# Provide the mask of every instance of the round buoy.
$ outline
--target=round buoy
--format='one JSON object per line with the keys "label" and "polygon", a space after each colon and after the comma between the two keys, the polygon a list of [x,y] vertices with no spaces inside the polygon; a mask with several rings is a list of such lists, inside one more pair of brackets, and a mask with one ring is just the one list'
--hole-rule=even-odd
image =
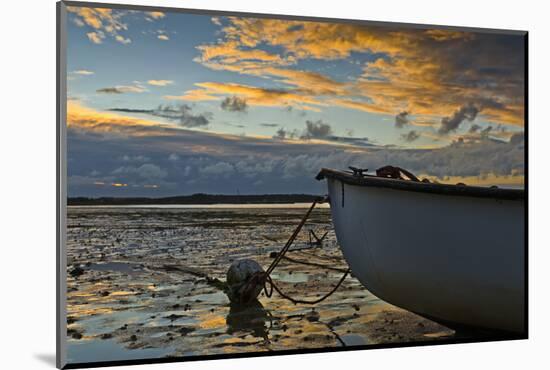
{"label": "round buoy", "polygon": [[263,284],[251,282],[251,284],[248,284],[250,279],[254,276],[260,277],[264,270],[256,261],[249,259],[242,259],[232,263],[227,272],[226,280],[228,291],[228,296],[231,302],[243,304],[249,303],[255,301],[263,288]]}

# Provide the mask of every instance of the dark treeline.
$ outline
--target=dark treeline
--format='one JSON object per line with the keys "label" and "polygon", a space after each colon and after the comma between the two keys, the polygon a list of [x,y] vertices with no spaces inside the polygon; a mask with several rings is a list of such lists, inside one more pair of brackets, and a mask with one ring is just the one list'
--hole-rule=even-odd
{"label": "dark treeline", "polygon": [[102,197],[98,198],[76,197],[68,198],[68,205],[152,205],[157,204],[161,205],[178,204],[265,204],[290,203],[305,203],[312,202],[319,197],[318,195],[302,194],[275,194],[253,195],[227,195],[205,194],[200,193],[186,196],[180,196],[156,198],[138,197]]}

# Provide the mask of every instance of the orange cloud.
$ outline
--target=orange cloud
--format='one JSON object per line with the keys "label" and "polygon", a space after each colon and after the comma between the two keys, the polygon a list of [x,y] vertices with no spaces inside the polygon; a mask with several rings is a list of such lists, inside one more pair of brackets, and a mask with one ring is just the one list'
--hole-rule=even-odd
{"label": "orange cloud", "polygon": [[90,41],[95,44],[100,44],[104,41],[103,40],[105,37],[103,32],[91,32],[87,33],[87,36]]}
{"label": "orange cloud", "polygon": [[470,40],[474,38],[473,33],[464,32],[449,30],[433,29],[425,31],[426,35],[437,41],[444,41],[460,39],[466,40]]}
{"label": "orange cloud", "polygon": [[358,101],[341,99],[335,99],[331,101],[332,103],[339,106],[354,109],[372,113],[392,114],[390,113],[394,112],[378,105],[370,103]]}
{"label": "orange cloud", "polygon": [[[435,29],[401,29],[366,25],[229,17],[228,24],[221,29],[223,36],[217,43],[196,47],[202,54],[195,60],[208,68],[267,78],[290,86],[289,92],[319,103],[321,96],[338,97],[330,101],[340,106],[376,113],[396,114],[405,110],[416,116],[432,117],[439,121],[465,104],[472,103],[479,105],[481,117],[492,122],[523,126],[523,64],[518,54],[523,48],[503,47],[498,35]],[[349,58],[354,53],[367,53],[384,55],[365,65],[362,76],[345,82],[336,81],[321,73],[289,69],[289,65],[306,58],[329,60]],[[213,94],[189,92],[188,98],[197,100]],[[276,52],[264,50],[264,44],[275,48]]]}
{"label": "orange cloud", "polygon": [[111,13],[111,9],[96,9],[84,7],[68,7],[68,11],[74,13],[79,16],[82,21],[87,25],[93,28],[97,29],[101,29],[103,26],[103,22],[108,20],[112,23]]}
{"label": "orange cloud", "polygon": [[128,28],[127,24],[121,20],[125,12],[106,8],[74,7],[67,7],[68,11],[74,14],[76,23],[82,26],[86,25],[95,30],[87,33],[89,40],[94,43],[99,44],[105,39],[105,34],[109,34],[117,41],[124,44],[131,43],[130,39],[120,35],[120,31],[126,31]]}
{"label": "orange cloud", "polygon": [[246,100],[247,104],[252,105],[270,107],[286,107],[291,106],[300,109],[318,111],[317,106],[324,106],[326,104],[310,96],[287,90],[269,89],[231,83],[204,82],[194,84],[201,89],[187,91],[184,95],[179,97],[167,96],[168,99],[197,100],[211,100],[220,99],[225,95],[237,96]]}
{"label": "orange cloud", "polygon": [[154,11],[152,12],[148,12],[148,14],[151,18],[156,19],[160,19],[165,17],[165,13],[158,11]]}
{"label": "orange cloud", "polygon": [[260,49],[250,49],[244,50],[239,47],[239,43],[235,41],[228,41],[227,43],[203,45],[197,47],[201,54],[198,60],[201,62],[206,63],[217,58],[222,58],[225,64],[231,64],[239,62],[252,60],[256,61],[269,62],[280,64],[287,64],[290,62],[277,54],[272,54]]}
{"label": "orange cloud", "polygon": [[295,86],[299,91],[313,95],[346,95],[350,94],[351,85],[346,83],[338,82],[320,73],[293,69],[286,69],[271,67],[269,67],[261,70],[263,74],[272,76],[276,78],[280,78],[279,81],[288,85]]}
{"label": "orange cloud", "polygon": [[389,32],[381,32],[374,34],[369,27],[350,24],[343,24],[323,22],[307,22],[270,19],[240,18],[230,17],[231,24],[223,29],[228,39],[238,40],[240,44],[246,47],[256,47],[264,42],[276,46],[284,48],[287,53],[291,53],[298,59],[310,58],[325,59],[335,59],[346,58],[353,52],[362,52],[372,50],[382,50],[386,52],[396,52],[400,49],[391,43],[386,43],[385,39],[391,37]]}
{"label": "orange cloud", "polygon": [[521,174],[515,174],[506,176],[502,175],[496,175],[492,173],[476,176],[445,176],[441,178],[427,174],[420,174],[420,178],[427,178],[431,181],[442,182],[442,183],[451,184],[463,183],[472,186],[492,186],[496,184],[505,187],[513,187],[520,188],[524,186],[524,176]]}
{"label": "orange cloud", "polygon": [[[74,17],[72,21],[80,27],[89,26],[92,30],[86,33],[87,37],[92,43],[101,44],[108,34],[115,40],[120,43],[125,44],[131,43],[131,39],[121,34],[129,29],[127,23],[123,22],[123,18],[129,13],[127,11],[105,8],[95,8],[83,6],[67,6],[68,12],[72,13]],[[166,15],[162,12],[145,12],[146,19],[152,21],[160,19]]]}
{"label": "orange cloud", "polygon": [[162,135],[162,130],[155,131],[151,131],[140,130],[145,127],[152,128],[173,127],[173,126],[153,121],[124,116],[108,112],[97,111],[81,105],[73,101],[69,101],[67,107],[67,127],[103,133],[125,134],[130,133],[136,136],[142,136],[151,134]]}
{"label": "orange cloud", "polygon": [[167,95],[163,97],[168,100],[176,100],[197,101],[202,101],[217,100],[221,97],[211,95],[209,91],[202,89],[197,89],[193,90],[186,91],[184,95],[180,96]]}

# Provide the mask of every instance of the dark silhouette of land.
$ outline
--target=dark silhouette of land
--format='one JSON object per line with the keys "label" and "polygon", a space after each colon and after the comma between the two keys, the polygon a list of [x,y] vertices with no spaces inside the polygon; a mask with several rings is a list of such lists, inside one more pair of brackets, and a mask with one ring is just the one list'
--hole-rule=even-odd
{"label": "dark silhouette of land", "polygon": [[229,195],[207,194],[200,193],[191,195],[167,197],[158,198],[136,197],[101,197],[97,198],[79,197],[72,197],[68,198],[68,205],[172,205],[183,204],[187,205],[204,204],[270,204],[293,203],[309,203],[319,198],[319,195],[303,194],[274,194],[252,195]]}

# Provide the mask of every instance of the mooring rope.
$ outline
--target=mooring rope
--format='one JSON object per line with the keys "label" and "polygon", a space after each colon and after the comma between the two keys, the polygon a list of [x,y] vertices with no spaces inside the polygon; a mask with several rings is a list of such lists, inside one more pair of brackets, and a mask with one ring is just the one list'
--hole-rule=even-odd
{"label": "mooring rope", "polygon": [[[293,298],[281,291],[279,287],[275,284],[269,275],[266,275],[266,280],[264,284],[264,292],[267,297],[271,297],[274,290],[282,297],[290,301],[295,304],[316,304],[322,302],[336,292],[336,291],[341,285],[351,270],[349,268],[344,274],[336,285],[331,291],[322,297],[315,300],[302,300]],[[268,295],[267,286],[269,284],[271,288]]]}
{"label": "mooring rope", "polygon": [[306,265],[311,266],[318,267],[329,270],[341,272],[346,272],[347,270],[342,268],[334,267],[326,265],[319,263],[304,261],[296,259],[286,256],[282,257],[288,261],[293,263]]}
{"label": "mooring rope", "polygon": [[316,199],[312,204],[294,231],[285,245],[282,249],[278,254],[266,271],[266,275],[269,275],[278,264],[284,255],[288,250],[292,244],[306,222],[309,216],[317,204],[318,203],[323,203],[326,198]]}
{"label": "mooring rope", "polygon": [[[322,297],[315,300],[302,300],[293,298],[281,291],[281,290],[273,281],[270,275],[288,251],[294,241],[309,217],[311,213],[317,204],[326,202],[328,198],[325,197],[314,201],[288,240],[285,245],[277,255],[265,272],[257,272],[251,276],[244,287],[243,292],[245,294],[254,290],[258,285],[263,284],[263,289],[265,294],[268,298],[272,296],[274,290],[282,297],[296,304],[315,304],[323,301],[333,294],[340,286],[350,272],[350,269],[347,269],[342,277],[333,289],[328,293]],[[319,266],[323,268],[327,266]]]}

